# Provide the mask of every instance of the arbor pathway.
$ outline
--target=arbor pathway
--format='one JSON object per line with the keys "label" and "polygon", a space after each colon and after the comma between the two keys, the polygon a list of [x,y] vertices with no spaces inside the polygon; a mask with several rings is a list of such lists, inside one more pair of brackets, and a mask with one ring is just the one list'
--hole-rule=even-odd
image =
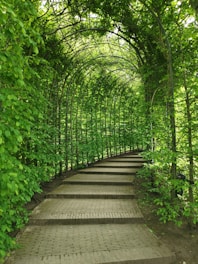
{"label": "arbor pathway", "polygon": [[21,247],[7,260],[6,264],[69,264],[124,263],[166,264],[175,263],[175,257],[173,253],[161,243],[159,239],[146,227],[142,214],[137,205],[133,188],[133,182],[136,172],[142,165],[143,159],[137,154],[126,154],[121,156],[99,162],[92,167],[80,170],[74,175],[66,179],[53,191],[47,194],[46,199],[42,202],[33,210],[30,221],[18,238]]}

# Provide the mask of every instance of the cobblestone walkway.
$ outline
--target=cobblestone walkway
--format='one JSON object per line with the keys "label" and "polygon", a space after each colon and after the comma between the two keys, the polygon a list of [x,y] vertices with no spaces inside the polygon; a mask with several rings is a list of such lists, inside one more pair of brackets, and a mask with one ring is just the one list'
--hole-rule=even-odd
{"label": "cobblestone walkway", "polygon": [[143,161],[139,155],[135,154],[128,154],[97,163],[92,167],[80,170],[77,174],[64,180],[61,185],[51,192],[47,194],[46,199],[37,206],[33,211],[28,225],[23,230],[18,238],[18,243],[22,246],[12,254],[5,264],[100,264],[127,263],[150,264],[169,264],[174,263],[175,257],[146,226],[142,215],[137,204],[133,187],[133,181],[136,173],[142,165]]}

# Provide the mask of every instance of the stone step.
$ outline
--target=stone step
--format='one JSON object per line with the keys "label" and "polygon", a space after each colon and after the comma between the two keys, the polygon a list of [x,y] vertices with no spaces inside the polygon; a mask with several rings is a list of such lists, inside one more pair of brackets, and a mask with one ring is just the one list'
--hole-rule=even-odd
{"label": "stone step", "polygon": [[129,162],[114,162],[106,161],[104,162],[99,162],[94,164],[94,167],[102,167],[106,168],[104,167],[113,168],[141,168],[143,165],[141,163]]}
{"label": "stone step", "polygon": [[73,185],[67,184],[63,184],[59,186],[56,189],[49,193],[47,194],[50,195],[82,195],[80,196],[87,195],[99,195],[97,196],[104,195],[134,195],[134,191],[132,187],[133,186],[122,186],[94,185],[89,185],[71,184]]}
{"label": "stone step", "polygon": [[133,184],[132,180],[131,182],[118,181],[116,182],[106,181],[97,181],[99,182],[93,181],[84,181],[78,180],[74,181],[71,179],[72,180],[63,181],[62,184],[73,184],[88,185],[124,185],[122,186],[129,185],[133,185]]}
{"label": "stone step", "polygon": [[79,218],[57,219],[33,219],[33,218],[29,220],[28,225],[68,225],[95,224],[125,224],[129,223],[131,224],[144,223],[144,222],[143,218],[137,218],[131,217],[129,216],[124,218],[120,218],[115,216],[114,218],[102,217],[83,218]]}
{"label": "stone step", "polygon": [[51,198],[55,199],[57,198],[66,199],[70,198],[81,199],[85,198],[89,199],[93,198],[94,199],[133,199],[135,198],[135,194],[66,194],[62,193],[58,194],[58,193],[53,194],[49,193],[50,194],[46,194],[45,198]]}
{"label": "stone step", "polygon": [[143,157],[139,154],[135,154],[131,153],[131,155],[129,152],[128,154],[124,154],[119,156],[120,159],[120,157],[129,158],[141,158]]}
{"label": "stone step", "polygon": [[74,175],[63,180],[63,182],[69,180],[73,179],[74,180],[92,181],[98,181],[98,182],[102,181],[121,182],[125,182],[132,181],[136,178],[135,177],[134,175],[130,175],[114,174],[108,174],[102,173],[104,174],[90,173],[78,173]]}
{"label": "stone step", "polygon": [[143,163],[147,161],[141,158],[135,158],[127,157],[129,158],[125,157],[114,157],[116,158],[111,158],[104,161],[115,162],[124,162],[122,163],[126,162],[130,162],[141,163]]}
{"label": "stone step", "polygon": [[116,174],[118,175],[102,174],[86,174],[80,173],[82,174],[76,174],[70,177],[65,179],[62,183],[65,184],[69,183],[72,184],[88,184],[107,185],[129,185],[133,184],[134,178],[134,176],[132,175],[122,175]]}
{"label": "stone step", "polygon": [[137,205],[136,200],[122,199],[100,199],[99,201],[96,199],[46,199],[41,203],[32,212],[29,224],[71,224],[100,223],[136,223],[143,222],[143,216]]}
{"label": "stone step", "polygon": [[21,246],[9,260],[6,264],[75,264],[94,264],[98,263],[103,264],[123,263],[144,264],[168,264],[175,263],[175,255],[167,248],[156,237],[144,224],[117,224],[84,225],[65,225],[27,226],[20,235],[17,240]]}
{"label": "stone step", "polygon": [[139,170],[136,168],[106,168],[94,167],[90,167],[88,168],[82,169],[77,172],[82,173],[93,173],[91,174],[95,173],[100,174],[98,173],[103,174],[115,174],[113,175],[117,174],[128,175],[132,175],[137,174],[135,173]]}

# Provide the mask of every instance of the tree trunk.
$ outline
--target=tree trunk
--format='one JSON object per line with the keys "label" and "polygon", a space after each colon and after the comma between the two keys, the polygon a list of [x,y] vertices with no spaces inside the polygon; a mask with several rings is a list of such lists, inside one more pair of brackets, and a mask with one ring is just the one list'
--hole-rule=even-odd
{"label": "tree trunk", "polygon": [[187,86],[186,77],[186,73],[184,73],[184,87],[186,96],[185,100],[186,104],[187,124],[188,136],[188,151],[189,169],[189,201],[191,205],[191,214],[189,220],[189,224],[192,229],[193,225],[193,219],[194,213],[192,207],[193,201],[194,203],[194,198],[192,185],[194,181],[194,177],[193,173],[194,169],[193,150],[192,135],[192,118],[190,108],[190,103],[189,92]]}

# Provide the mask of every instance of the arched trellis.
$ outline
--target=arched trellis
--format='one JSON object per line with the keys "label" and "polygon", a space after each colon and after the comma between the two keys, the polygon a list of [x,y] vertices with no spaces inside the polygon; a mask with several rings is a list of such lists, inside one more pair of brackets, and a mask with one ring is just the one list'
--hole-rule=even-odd
{"label": "arched trellis", "polygon": [[[62,155],[62,159],[58,164],[57,172],[61,173],[64,169],[74,168],[94,161],[107,156],[111,156],[124,151],[131,150],[137,147],[134,142],[132,131],[132,122],[131,118],[135,119],[134,109],[128,109],[127,115],[125,106],[131,104],[126,101],[124,91],[128,94],[129,101],[133,102],[134,95],[132,86],[128,84],[133,80],[133,75],[137,75],[137,68],[132,60],[127,58],[124,46],[120,47],[118,42],[112,48],[108,38],[99,41],[94,38],[92,42],[87,43],[87,41],[77,44],[77,49],[73,48],[73,52],[71,52],[71,61],[76,67],[66,75],[66,79],[60,91],[61,102],[58,108],[58,133],[57,146],[58,154]],[[108,46],[108,54],[103,50],[105,45]],[[128,80],[126,80],[126,73],[128,70]],[[104,77],[99,75],[104,73]],[[104,86],[107,86],[103,92]],[[85,59],[80,60],[81,57]],[[76,57],[78,62],[76,64]],[[104,95],[107,91],[109,93]],[[117,98],[115,101],[115,94]],[[126,127],[128,122],[128,129]]]}
{"label": "arched trellis", "polygon": [[[75,89],[73,89],[70,95],[66,95],[67,109],[63,115],[64,121],[62,130],[66,133],[65,140],[65,144],[61,144],[66,148],[62,151],[66,153],[66,168],[70,167],[72,168],[104,157],[105,156],[110,156],[130,149],[134,149],[134,145],[128,143],[128,147],[124,146],[124,140],[121,144],[121,138],[130,138],[132,128],[128,128],[129,132],[128,136],[126,137],[125,129],[123,135],[121,135],[121,123],[124,124],[131,123],[131,118],[135,118],[132,114],[133,109],[126,114],[121,116],[121,112],[125,110],[127,105],[126,98],[123,92],[129,81],[117,84],[115,80],[111,80],[111,74],[99,78],[102,85],[104,81],[110,91],[107,96],[100,97],[98,92],[94,95],[93,88],[94,83],[92,82],[90,87],[89,81],[96,76],[94,69],[89,69],[87,75],[89,78],[87,84],[83,84]],[[134,95],[133,88],[128,91],[128,96],[131,96],[130,101],[131,102]],[[95,154],[93,150],[94,142],[96,143],[94,144],[103,148],[99,151],[97,146],[95,149]],[[128,121],[126,116],[131,117]],[[118,124],[116,132],[116,122]],[[68,147],[68,140],[70,143]],[[116,70],[111,71],[115,72]]]}

